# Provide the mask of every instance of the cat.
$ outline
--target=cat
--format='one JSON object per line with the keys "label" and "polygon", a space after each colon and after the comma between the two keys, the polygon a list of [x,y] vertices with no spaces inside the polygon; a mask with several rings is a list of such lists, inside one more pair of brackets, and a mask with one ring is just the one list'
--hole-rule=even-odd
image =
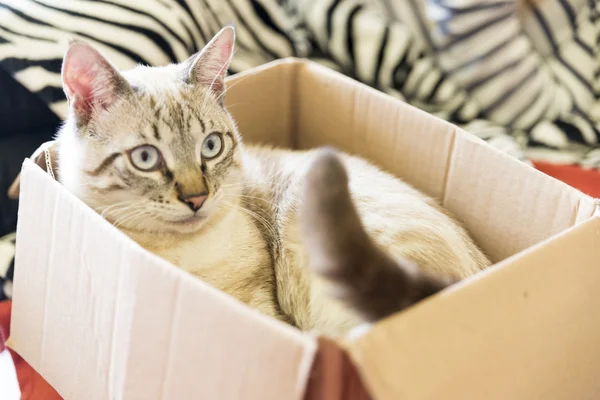
{"label": "cat", "polygon": [[388,316],[451,284],[488,266],[490,262],[457,221],[429,197],[359,157],[324,149],[300,152],[244,144],[234,122],[224,105],[226,71],[233,54],[235,30],[229,25],[221,30],[201,51],[184,62],[163,67],[140,66],[121,73],[93,47],[79,40],[71,43],[64,58],[62,70],[63,87],[69,103],[69,115],[57,135],[55,147],[58,178],[65,187],[142,246],[259,311],[304,330],[330,336],[342,336],[355,326]]}

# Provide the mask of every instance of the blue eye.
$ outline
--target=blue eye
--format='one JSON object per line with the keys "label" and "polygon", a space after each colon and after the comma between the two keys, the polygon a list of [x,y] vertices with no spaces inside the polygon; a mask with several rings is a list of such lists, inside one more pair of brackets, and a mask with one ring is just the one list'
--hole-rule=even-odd
{"label": "blue eye", "polygon": [[210,134],[205,138],[201,148],[201,154],[203,158],[208,160],[217,157],[221,152],[223,148],[222,138],[220,133],[215,133]]}
{"label": "blue eye", "polygon": [[129,156],[132,164],[138,169],[142,171],[149,171],[156,170],[161,164],[162,157],[158,149],[151,145],[143,145],[137,147],[133,149],[129,152]]}

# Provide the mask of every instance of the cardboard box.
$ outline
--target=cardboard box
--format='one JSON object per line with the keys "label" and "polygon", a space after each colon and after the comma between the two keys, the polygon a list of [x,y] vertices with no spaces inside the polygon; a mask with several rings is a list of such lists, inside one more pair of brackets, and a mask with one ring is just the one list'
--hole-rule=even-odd
{"label": "cardboard box", "polygon": [[11,343],[66,399],[247,399],[356,398],[360,385],[349,385],[354,370],[342,366],[349,353],[364,384],[374,399],[600,399],[600,219],[597,201],[497,151],[454,126],[341,75],[309,62],[284,59],[231,78],[228,103],[246,140],[303,149],[327,144],[364,156],[437,198],[460,218],[496,265],[401,313],[383,321],[363,336],[339,344],[346,353],[328,341],[314,338],[260,314],[142,249],[50,178],[30,160],[24,163],[21,188]]}

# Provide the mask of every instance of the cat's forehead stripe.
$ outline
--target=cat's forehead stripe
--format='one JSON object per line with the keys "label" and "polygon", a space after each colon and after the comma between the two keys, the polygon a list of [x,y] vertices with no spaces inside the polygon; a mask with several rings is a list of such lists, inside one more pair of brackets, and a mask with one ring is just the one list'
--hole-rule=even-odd
{"label": "cat's forehead stripe", "polygon": [[163,105],[163,109],[159,119],[167,131],[167,132],[171,132],[181,139],[183,139],[184,144],[189,145],[196,139],[196,135],[200,132],[192,132],[191,128],[194,121],[195,120],[199,121],[201,129],[204,125],[204,121],[201,118],[202,116],[195,112],[194,107],[186,102],[182,102],[174,96],[166,96],[166,99]]}
{"label": "cat's forehead stripe", "polygon": [[127,188],[126,186],[120,183],[111,183],[110,185],[106,187],[102,187],[94,188],[93,189],[100,193],[108,193],[119,190],[126,190]]}
{"label": "cat's forehead stripe", "polygon": [[94,169],[91,171],[85,171],[87,175],[93,176],[97,176],[101,174],[106,171],[109,166],[119,157],[123,155],[122,154],[117,152],[111,154],[102,161],[99,166]]}

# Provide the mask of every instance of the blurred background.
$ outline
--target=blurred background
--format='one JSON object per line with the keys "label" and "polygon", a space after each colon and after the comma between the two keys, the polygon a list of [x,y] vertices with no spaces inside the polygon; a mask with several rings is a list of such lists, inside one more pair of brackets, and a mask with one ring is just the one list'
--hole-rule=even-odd
{"label": "blurred background", "polygon": [[[104,53],[120,69],[129,69],[137,64],[160,65],[182,61],[198,50],[226,23],[236,26],[238,38],[231,74],[283,57],[303,57],[321,63],[459,126],[505,152],[596,197],[600,197],[600,5],[597,0],[143,0],[0,0],[0,300],[9,299],[14,268],[15,233],[18,203],[5,196],[23,161],[42,143],[52,139],[68,110],[61,82],[61,60],[70,39],[86,40]],[[15,355],[23,397],[51,399],[55,394]],[[9,303],[0,301],[0,338],[7,334]]]}

